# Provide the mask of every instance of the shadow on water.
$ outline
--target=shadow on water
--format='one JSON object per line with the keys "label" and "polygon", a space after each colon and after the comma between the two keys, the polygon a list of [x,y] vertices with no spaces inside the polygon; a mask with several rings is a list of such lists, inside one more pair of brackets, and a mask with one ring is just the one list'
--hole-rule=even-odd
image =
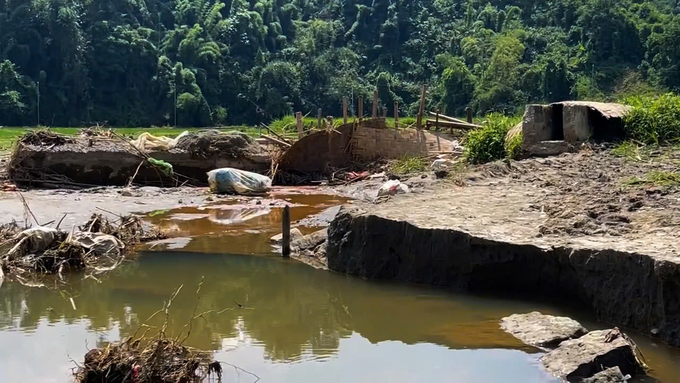
{"label": "shadow on water", "polygon": [[[426,381],[483,382],[511,381],[534,382],[552,381],[538,366],[538,350],[528,347],[499,329],[498,319],[513,313],[534,311],[573,316],[591,329],[607,327],[575,308],[555,305],[548,301],[529,301],[519,297],[459,294],[440,289],[402,284],[369,282],[315,269],[291,260],[283,260],[273,253],[267,239],[280,227],[279,205],[252,207],[257,202],[221,201],[203,209],[184,208],[164,213],[151,218],[162,225],[176,225],[191,241],[183,249],[144,252],[136,259],[98,281],[73,276],[69,287],[62,291],[30,288],[11,283],[0,288],[0,345],[17,345],[0,348],[0,369],[9,381],[67,381],[71,358],[80,361],[89,348],[128,337],[181,285],[185,286],[172,303],[168,334],[178,334],[189,320],[198,301],[195,288],[203,281],[197,312],[218,310],[194,321],[187,345],[216,352],[216,357],[255,372],[266,381],[315,382],[319,381],[406,382]],[[669,382],[680,374],[677,350],[654,344],[646,338],[636,337],[657,377]],[[311,202],[303,196],[289,196],[295,221],[338,202],[322,198]],[[226,381],[252,381],[236,374]],[[238,214],[249,209],[256,211],[245,215]],[[148,324],[158,327],[160,319]],[[225,230],[241,234],[224,235]]]}

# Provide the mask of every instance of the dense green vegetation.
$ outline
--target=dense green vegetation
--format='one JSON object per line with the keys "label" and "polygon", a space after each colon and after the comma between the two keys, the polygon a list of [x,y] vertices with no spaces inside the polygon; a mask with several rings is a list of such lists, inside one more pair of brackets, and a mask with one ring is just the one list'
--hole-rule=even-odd
{"label": "dense green vegetation", "polygon": [[503,158],[514,158],[520,153],[521,139],[521,134],[516,136],[506,143],[506,136],[509,130],[511,129],[521,121],[521,116],[509,117],[498,114],[490,114],[485,120],[482,127],[471,131],[467,136],[465,144],[465,158],[467,162],[475,164],[484,163]]}
{"label": "dense green vegetation", "polygon": [[624,117],[624,124],[628,138],[636,140],[645,144],[656,144],[672,142],[677,142],[680,138],[680,97],[673,94],[667,94],[656,97],[642,97],[636,96],[627,98],[625,101],[632,106],[631,111]]}
{"label": "dense green vegetation", "polygon": [[381,104],[391,109],[393,102],[399,100],[403,114],[414,114],[422,82],[430,84],[428,107],[437,107],[449,114],[459,114],[469,105],[480,115],[493,111],[512,112],[527,102],[616,97],[620,94],[643,93],[680,89],[680,5],[674,0],[631,1],[595,0],[176,0],[91,1],[87,0],[0,0],[0,124],[69,126],[103,122],[116,126],[174,125],[197,126],[267,122],[299,110],[314,113],[320,106],[326,115],[340,115],[341,97],[348,96],[354,105],[361,94],[368,108],[373,89],[378,88]]}

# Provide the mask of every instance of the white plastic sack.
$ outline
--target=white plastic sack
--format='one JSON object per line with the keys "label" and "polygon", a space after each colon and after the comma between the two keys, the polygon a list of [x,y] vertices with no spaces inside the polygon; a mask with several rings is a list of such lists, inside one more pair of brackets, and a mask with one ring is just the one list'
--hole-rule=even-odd
{"label": "white plastic sack", "polygon": [[404,194],[409,192],[409,189],[407,185],[403,184],[398,180],[391,180],[386,182],[385,182],[378,192],[378,197],[387,196],[393,196],[397,194]]}
{"label": "white plastic sack", "polygon": [[245,194],[243,195],[254,194],[260,194],[268,192],[271,188],[272,182],[270,178],[259,174],[231,168],[222,168],[208,172],[208,182],[210,187],[213,192],[222,193]]}
{"label": "white plastic sack", "polygon": [[101,233],[85,232],[76,232],[73,236],[72,240],[92,252],[96,256],[108,255],[109,256],[119,256],[124,245],[119,239],[111,235]]}
{"label": "white plastic sack", "polygon": [[441,158],[443,159],[438,159],[433,162],[431,166],[431,169],[436,172],[441,171],[446,171],[451,169],[455,166],[455,162],[451,160]]}
{"label": "white plastic sack", "polygon": [[9,257],[22,257],[28,254],[31,254],[45,250],[56,240],[58,231],[56,229],[45,227],[35,227],[23,231],[16,236],[14,240],[19,240],[16,244],[8,253]]}
{"label": "white plastic sack", "polygon": [[173,149],[177,144],[180,139],[190,133],[187,131],[185,131],[175,138],[171,138],[164,136],[154,136],[147,132],[142,133],[136,140],[132,141],[133,145],[142,151],[167,151]]}

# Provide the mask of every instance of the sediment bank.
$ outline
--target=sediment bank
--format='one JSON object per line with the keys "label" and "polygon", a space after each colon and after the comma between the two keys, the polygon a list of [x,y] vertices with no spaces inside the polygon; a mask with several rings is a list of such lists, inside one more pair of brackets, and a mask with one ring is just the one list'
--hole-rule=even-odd
{"label": "sediment bank", "polygon": [[643,253],[573,246],[549,246],[510,242],[472,234],[458,229],[422,228],[405,221],[389,219],[357,209],[343,209],[329,228],[328,265],[331,270],[370,279],[393,279],[402,281],[451,287],[471,291],[488,290],[559,294],[565,298],[576,298],[590,306],[602,320],[611,322],[649,334],[656,334],[674,346],[680,346],[680,263]]}

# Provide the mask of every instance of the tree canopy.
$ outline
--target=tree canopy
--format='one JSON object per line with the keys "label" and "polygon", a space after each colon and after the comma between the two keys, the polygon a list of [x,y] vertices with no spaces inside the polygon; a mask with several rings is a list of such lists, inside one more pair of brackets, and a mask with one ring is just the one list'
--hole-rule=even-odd
{"label": "tree canopy", "polygon": [[0,0],[0,125],[84,125],[102,121],[115,126],[173,125],[176,117],[179,125],[203,126],[265,122],[299,110],[306,112],[322,108],[327,115],[339,115],[343,97],[369,99],[377,88],[382,106],[389,107],[397,100],[404,114],[416,111],[422,83],[431,84],[428,105],[454,115],[471,106],[476,113],[512,112],[526,103],[571,99],[603,99],[621,92],[655,89],[680,91],[680,2],[665,0],[205,0]]}

